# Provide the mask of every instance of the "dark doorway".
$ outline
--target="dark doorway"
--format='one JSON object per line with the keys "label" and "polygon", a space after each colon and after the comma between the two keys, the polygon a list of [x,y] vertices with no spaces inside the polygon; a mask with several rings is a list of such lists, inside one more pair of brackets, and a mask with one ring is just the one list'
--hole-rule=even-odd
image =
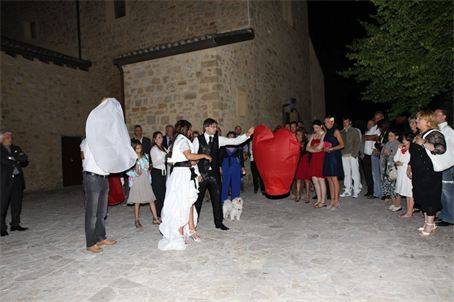
{"label": "dark doorway", "polygon": [[63,180],[63,186],[67,186],[78,185],[82,184],[82,162],[80,154],[80,145],[82,138],[80,137],[62,137],[62,158]]}

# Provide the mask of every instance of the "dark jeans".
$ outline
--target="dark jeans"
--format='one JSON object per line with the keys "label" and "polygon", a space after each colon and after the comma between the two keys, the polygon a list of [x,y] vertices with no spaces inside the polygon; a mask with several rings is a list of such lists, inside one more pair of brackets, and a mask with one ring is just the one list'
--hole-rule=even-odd
{"label": "dark jeans", "polygon": [[263,193],[265,190],[265,189],[263,181],[259,173],[256,165],[254,161],[251,161],[250,164],[252,176],[253,180],[254,192],[257,192],[259,188]]}
{"label": "dark jeans", "polygon": [[85,224],[86,246],[90,247],[94,245],[98,242],[106,239],[105,218],[107,214],[108,198],[108,192],[109,190],[107,177],[105,177],[84,173],[83,176],[83,182],[85,194]]}
{"label": "dark jeans", "polygon": [[372,172],[372,168],[371,155],[367,155],[365,154],[363,159],[362,161],[363,165],[364,173],[367,189],[367,194],[373,195],[374,191],[374,186]]}
{"label": "dark jeans", "polygon": [[443,221],[454,224],[454,167],[452,167],[444,171],[443,170],[442,189],[442,193],[441,202],[443,207],[438,217]]}
{"label": "dark jeans", "polygon": [[6,218],[7,212],[10,205],[11,205],[11,226],[16,227],[20,225],[20,216],[22,208],[23,192],[24,185],[22,178],[18,177],[13,179],[11,184],[2,189],[1,196],[1,219],[0,223],[1,231],[7,231]]}
{"label": "dark jeans", "polygon": [[162,175],[162,170],[157,169],[153,168],[151,171],[152,184],[152,188],[154,193],[156,197],[156,202],[157,216],[161,218],[161,213],[163,206],[165,197],[166,189],[166,175]]}
{"label": "dark jeans", "polygon": [[215,176],[212,175],[205,178],[199,185],[199,193],[198,198],[195,204],[196,209],[200,219],[201,208],[206,191],[207,189],[210,195],[213,211],[214,220],[215,226],[219,226],[223,221],[223,216],[222,207],[220,199],[220,180]]}

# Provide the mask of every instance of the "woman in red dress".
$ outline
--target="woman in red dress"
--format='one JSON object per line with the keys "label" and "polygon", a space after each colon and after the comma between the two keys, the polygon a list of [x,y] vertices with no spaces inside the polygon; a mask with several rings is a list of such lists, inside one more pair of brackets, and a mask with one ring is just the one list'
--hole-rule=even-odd
{"label": "woman in red dress", "polygon": [[306,148],[307,144],[307,140],[303,129],[298,129],[296,133],[297,140],[301,145],[301,155],[300,160],[298,164],[296,175],[296,197],[294,201],[299,202],[301,198],[301,187],[303,180],[305,184],[306,194],[306,198],[304,199],[305,203],[310,203],[310,197],[311,177],[309,167],[309,163],[310,153],[307,152]]}
{"label": "woman in red dress", "polygon": [[308,143],[307,151],[311,153],[311,157],[309,163],[309,173],[313,181],[317,196],[317,201],[314,205],[314,207],[319,208],[326,206],[325,199],[326,201],[326,185],[325,180],[323,176],[324,152],[324,138],[325,134],[321,120],[315,120],[312,125],[314,132],[311,136]]}

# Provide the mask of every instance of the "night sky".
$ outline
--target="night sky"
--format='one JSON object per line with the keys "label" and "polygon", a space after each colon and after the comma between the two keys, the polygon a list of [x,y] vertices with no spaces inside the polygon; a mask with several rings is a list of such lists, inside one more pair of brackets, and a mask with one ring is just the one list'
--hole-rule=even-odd
{"label": "night sky", "polygon": [[367,20],[369,15],[375,12],[373,4],[368,1],[319,1],[313,0],[309,2],[309,28],[312,40],[325,76],[325,88],[326,110],[326,114],[333,114],[338,118],[348,115],[357,120],[364,120],[371,117],[375,110],[387,108],[382,104],[375,104],[368,102],[360,101],[361,86],[356,83],[353,79],[346,79],[336,73],[349,67],[349,61],[346,57],[347,47],[356,38],[360,38],[365,36],[365,32],[360,24],[358,20]]}

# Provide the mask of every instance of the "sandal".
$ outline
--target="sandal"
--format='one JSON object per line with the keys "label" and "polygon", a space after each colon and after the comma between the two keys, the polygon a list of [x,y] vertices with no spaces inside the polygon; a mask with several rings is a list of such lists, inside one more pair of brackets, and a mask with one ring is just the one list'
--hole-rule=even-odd
{"label": "sandal", "polygon": [[143,227],[140,222],[139,220],[135,220],[135,227],[138,228],[142,228]]}
{"label": "sandal", "polygon": [[428,236],[435,232],[435,231],[437,228],[436,224],[434,223],[431,224],[427,223],[426,225],[428,226],[432,226],[433,228],[428,232],[427,233],[424,229],[421,231],[421,235],[424,236]]}
{"label": "sandal", "polygon": [[195,243],[196,242],[201,242],[201,239],[195,230],[189,230],[189,238],[193,239]]}
{"label": "sandal", "polygon": [[328,206],[324,203],[326,202],[318,202],[313,206],[316,208],[322,208]]}
{"label": "sandal", "polygon": [[161,220],[159,218],[157,219],[153,219],[152,223],[155,225],[157,225],[161,224]]}

